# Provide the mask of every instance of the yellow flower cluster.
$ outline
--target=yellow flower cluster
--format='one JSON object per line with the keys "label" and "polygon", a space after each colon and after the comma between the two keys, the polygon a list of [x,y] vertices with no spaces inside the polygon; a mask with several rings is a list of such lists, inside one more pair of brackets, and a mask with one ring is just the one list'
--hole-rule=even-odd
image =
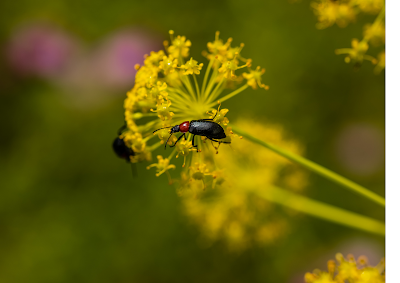
{"label": "yellow flower cluster", "polygon": [[336,256],[337,263],[333,260],[328,261],[327,268],[328,268],[328,272],[318,270],[314,270],[313,273],[305,273],[305,283],[342,283],[346,282],[357,283],[385,283],[385,263],[383,259],[377,266],[373,267],[369,266],[367,258],[364,256],[360,256],[356,262],[355,257],[349,254],[346,261],[342,254],[338,253]]}
{"label": "yellow flower cluster", "polygon": [[318,20],[317,28],[322,29],[329,27],[336,23],[339,27],[343,27],[347,26],[349,22],[354,22],[358,14],[363,13],[378,15],[372,24],[366,24],[364,27],[364,35],[363,40],[353,39],[351,43],[351,48],[344,48],[335,50],[336,54],[346,54],[345,61],[347,63],[353,62],[356,66],[360,66],[363,61],[366,60],[370,61],[374,64],[377,64],[374,72],[379,73],[384,67],[384,50],[378,56],[378,60],[371,56],[366,54],[369,48],[369,43],[375,46],[381,46],[385,44],[385,28],[384,21],[385,13],[384,0],[319,0],[316,2],[312,2],[311,5]]}
{"label": "yellow flower cluster", "polygon": [[314,12],[318,19],[317,28],[322,29],[331,26],[336,23],[340,27],[346,27],[349,22],[353,22],[356,17],[356,11],[352,5],[350,5],[349,1],[338,1],[326,0],[322,0],[318,2],[312,2],[311,7],[313,8]]}
{"label": "yellow flower cluster", "polygon": [[[286,210],[280,210],[272,203],[257,196],[257,191],[268,191],[270,184],[281,185],[296,191],[301,191],[308,183],[308,174],[286,159],[268,150],[257,150],[255,145],[244,139],[237,139],[231,148],[227,147],[222,148],[219,153],[214,159],[216,168],[224,168],[218,171],[210,172],[196,164],[192,170],[201,178],[190,180],[189,176],[183,176],[179,193],[182,197],[184,212],[189,218],[201,230],[201,240],[208,245],[216,241],[221,240],[226,243],[229,249],[233,251],[240,251],[254,245],[270,244],[287,234],[289,230]],[[298,142],[284,138],[284,133],[282,127],[250,120],[240,120],[235,123],[238,127],[247,129],[250,134],[255,134],[260,138],[299,154],[303,151]],[[209,185],[213,190],[204,190],[204,184]]]}
{"label": "yellow flower cluster", "polygon": [[[208,50],[203,53],[209,61],[202,84],[198,84],[198,76],[205,65],[189,56],[191,41],[184,36],[174,36],[174,32],[170,31],[171,42],[164,41],[165,49],[145,55],[144,64],[136,66],[137,72],[134,86],[128,93],[124,103],[126,128],[120,136],[124,141],[126,146],[134,151],[130,158],[130,162],[150,161],[152,157],[152,152],[162,145],[174,147],[168,157],[157,156],[158,162],[150,165],[147,169],[156,168],[156,176],[166,173],[171,183],[173,182],[168,170],[175,169],[175,165],[171,164],[171,157],[183,157],[183,173],[188,180],[199,180],[206,184],[205,180],[211,176],[220,176],[213,160],[217,148],[220,144],[199,136],[194,137],[191,133],[187,132],[183,139],[178,141],[178,137],[171,133],[171,128],[186,121],[196,120],[215,117],[214,122],[220,124],[226,132],[226,138],[219,141],[225,143],[232,143],[234,137],[226,128],[229,122],[226,116],[228,109],[214,108],[223,102],[250,87],[254,89],[261,88],[269,88],[261,82],[261,75],[265,72],[258,67],[254,70],[250,69],[252,60],[243,58],[241,54],[244,44],[237,47],[231,47],[232,39],[228,39],[225,43],[219,38],[219,32],[216,33],[215,40],[207,44]],[[238,70],[247,67],[249,73],[237,74]],[[229,93],[225,93],[225,89],[238,88]],[[197,149],[193,147],[193,143],[197,145]]]}

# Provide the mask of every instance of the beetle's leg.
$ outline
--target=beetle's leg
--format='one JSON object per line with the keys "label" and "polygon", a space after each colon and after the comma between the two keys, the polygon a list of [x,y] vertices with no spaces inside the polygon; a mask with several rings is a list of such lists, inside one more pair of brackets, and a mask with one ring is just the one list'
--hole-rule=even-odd
{"label": "beetle's leg", "polygon": [[[217,155],[218,154],[218,150],[219,146],[220,145],[218,141],[213,139],[210,139],[210,141],[212,145],[216,151]],[[217,142],[218,144],[218,146],[214,146],[213,142]]]}
{"label": "beetle's leg", "polygon": [[217,147],[212,144],[212,145],[216,151],[216,154],[218,154],[218,150],[221,143],[221,142],[212,138],[206,137],[212,142],[210,143],[215,142],[219,143],[218,144],[218,146]]}
{"label": "beetle's leg", "polygon": [[227,142],[214,139],[207,137],[209,139],[215,142],[229,144],[232,142]]}
{"label": "beetle's leg", "polygon": [[219,105],[218,110],[217,109],[216,113],[212,119],[200,119],[203,121],[214,121],[215,118],[219,112],[221,105],[221,104],[218,100]]}
{"label": "beetle's leg", "polygon": [[198,153],[199,151],[197,147],[199,146],[195,145],[194,144],[194,139],[196,135],[193,135],[192,142],[192,147],[196,148],[197,150]]}
{"label": "beetle's leg", "polygon": [[212,122],[213,121],[219,112],[220,110],[221,105],[220,101],[218,101],[219,105],[219,106],[214,117],[212,118]]}
{"label": "beetle's leg", "polygon": [[174,144],[173,146],[169,146],[171,147],[175,146],[178,141],[183,137],[185,137],[185,141],[186,140],[185,133],[181,135]]}
{"label": "beetle's leg", "polygon": [[214,120],[218,113],[218,110],[215,115],[212,119],[201,119],[201,121],[214,121]]}

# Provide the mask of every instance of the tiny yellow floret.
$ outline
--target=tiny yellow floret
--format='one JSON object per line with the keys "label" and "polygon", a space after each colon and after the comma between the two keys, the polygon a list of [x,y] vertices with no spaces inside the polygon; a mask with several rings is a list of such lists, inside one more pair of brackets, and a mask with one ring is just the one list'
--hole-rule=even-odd
{"label": "tiny yellow floret", "polygon": [[185,63],[187,64],[185,64],[180,67],[182,70],[184,75],[194,74],[199,75],[202,68],[204,64],[203,63],[199,64],[198,65],[198,61],[195,60],[194,61],[192,57],[190,60]]}

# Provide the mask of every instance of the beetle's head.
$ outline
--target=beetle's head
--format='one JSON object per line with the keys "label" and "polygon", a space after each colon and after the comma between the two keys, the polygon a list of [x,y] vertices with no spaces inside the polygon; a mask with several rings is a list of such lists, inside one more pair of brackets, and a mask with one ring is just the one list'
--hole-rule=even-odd
{"label": "beetle's head", "polygon": [[175,125],[175,126],[171,128],[170,132],[171,134],[175,133],[180,132],[180,128],[179,125]]}

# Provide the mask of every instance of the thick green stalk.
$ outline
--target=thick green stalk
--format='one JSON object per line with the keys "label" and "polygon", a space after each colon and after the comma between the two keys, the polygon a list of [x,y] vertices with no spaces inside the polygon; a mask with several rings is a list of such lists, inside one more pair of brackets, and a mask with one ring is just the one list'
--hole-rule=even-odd
{"label": "thick green stalk", "polygon": [[314,200],[305,197],[288,191],[277,187],[269,187],[264,190],[254,190],[255,193],[262,198],[272,202],[278,203],[285,206],[312,216],[353,228],[380,235],[385,236],[385,224],[380,221],[361,215]]}
{"label": "thick green stalk", "polygon": [[351,190],[385,207],[385,199],[373,192],[343,177],[338,174],[315,163],[307,159],[270,144],[264,141],[258,139],[252,136],[247,133],[236,127],[231,125],[234,132],[246,138],[251,141],[269,149],[280,155],[285,157],[292,161],[297,163],[316,173],[341,185],[346,188]]}

